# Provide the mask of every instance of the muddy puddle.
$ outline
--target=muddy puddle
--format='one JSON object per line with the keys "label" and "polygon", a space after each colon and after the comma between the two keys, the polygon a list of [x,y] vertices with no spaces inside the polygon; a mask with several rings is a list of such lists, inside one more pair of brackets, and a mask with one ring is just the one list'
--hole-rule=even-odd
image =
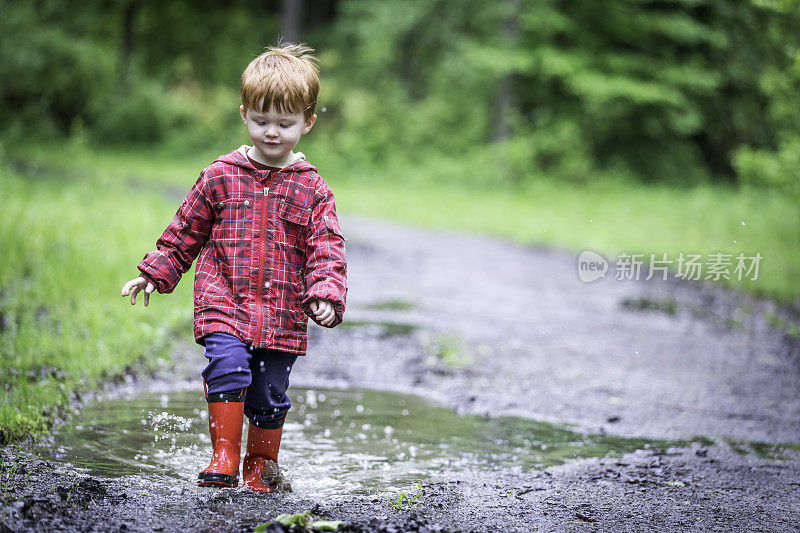
{"label": "muddy puddle", "polygon": [[[477,416],[465,416],[410,395],[365,390],[297,389],[291,395],[293,406],[287,420],[279,459],[296,494],[334,499],[346,495],[363,495],[414,488],[419,481],[438,481],[443,473],[473,470],[502,470],[522,473],[579,458],[612,456],[640,449],[688,445],[689,441],[658,441],[576,433],[564,427],[517,418],[488,419]],[[193,486],[198,471],[206,467],[211,453],[203,395],[191,391],[110,399],[85,405],[70,426],[63,426],[36,450],[41,457],[66,463],[81,472],[102,477],[122,478],[131,476],[155,481],[180,479]],[[694,439],[704,445],[712,444],[702,439]]]}

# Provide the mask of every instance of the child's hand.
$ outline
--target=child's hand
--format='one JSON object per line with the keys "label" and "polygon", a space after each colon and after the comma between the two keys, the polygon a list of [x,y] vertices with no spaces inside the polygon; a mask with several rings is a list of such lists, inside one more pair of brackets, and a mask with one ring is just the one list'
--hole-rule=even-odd
{"label": "child's hand", "polygon": [[310,307],[316,318],[319,323],[326,326],[332,324],[335,318],[335,313],[333,304],[327,300],[321,299],[316,299],[310,303]]}
{"label": "child's hand", "polygon": [[121,295],[124,297],[130,294],[131,298],[131,305],[135,305],[136,301],[136,296],[141,290],[145,290],[144,299],[144,305],[147,306],[149,302],[149,297],[155,288],[153,284],[148,282],[144,277],[138,277],[129,281],[123,286]]}

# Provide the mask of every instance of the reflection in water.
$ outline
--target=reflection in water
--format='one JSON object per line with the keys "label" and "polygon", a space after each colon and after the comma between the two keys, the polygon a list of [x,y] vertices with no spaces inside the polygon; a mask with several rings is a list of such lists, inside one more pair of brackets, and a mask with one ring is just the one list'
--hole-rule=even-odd
{"label": "reflection in water", "polygon": [[[503,469],[522,472],[553,465],[578,457],[599,457],[655,445],[661,447],[681,443],[580,434],[556,426],[518,418],[485,419],[478,416],[463,416],[410,395],[363,390],[291,389],[292,407],[285,426],[279,460],[296,492],[331,498],[348,494],[367,494],[391,488],[413,486],[421,480],[434,480],[441,474],[473,469]],[[181,392],[168,395],[148,395],[103,401],[87,405],[70,426],[54,432],[54,442],[38,450],[41,455],[64,461],[85,472],[104,477],[137,476],[168,480],[181,479],[193,484],[199,471],[207,466],[210,456],[207,415],[202,393]]]}

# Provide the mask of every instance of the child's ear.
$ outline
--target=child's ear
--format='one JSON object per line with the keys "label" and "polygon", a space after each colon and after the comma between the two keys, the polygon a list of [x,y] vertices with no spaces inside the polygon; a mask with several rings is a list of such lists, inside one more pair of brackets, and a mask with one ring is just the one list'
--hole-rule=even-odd
{"label": "child's ear", "polygon": [[317,114],[313,114],[310,118],[306,120],[305,126],[301,134],[305,134],[309,132],[313,126],[317,118]]}
{"label": "child's ear", "polygon": [[246,123],[246,112],[244,106],[245,105],[240,105],[240,114],[243,122]]}

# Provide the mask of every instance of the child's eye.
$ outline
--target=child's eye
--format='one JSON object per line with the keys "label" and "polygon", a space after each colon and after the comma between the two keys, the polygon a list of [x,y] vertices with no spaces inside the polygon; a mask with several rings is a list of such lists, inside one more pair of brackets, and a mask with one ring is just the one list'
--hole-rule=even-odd
{"label": "child's eye", "polygon": [[267,123],[263,121],[256,121],[256,124],[259,126],[263,126]]}
{"label": "child's eye", "polygon": [[284,128],[287,128],[291,126],[291,124],[285,123],[281,123],[280,126]]}

